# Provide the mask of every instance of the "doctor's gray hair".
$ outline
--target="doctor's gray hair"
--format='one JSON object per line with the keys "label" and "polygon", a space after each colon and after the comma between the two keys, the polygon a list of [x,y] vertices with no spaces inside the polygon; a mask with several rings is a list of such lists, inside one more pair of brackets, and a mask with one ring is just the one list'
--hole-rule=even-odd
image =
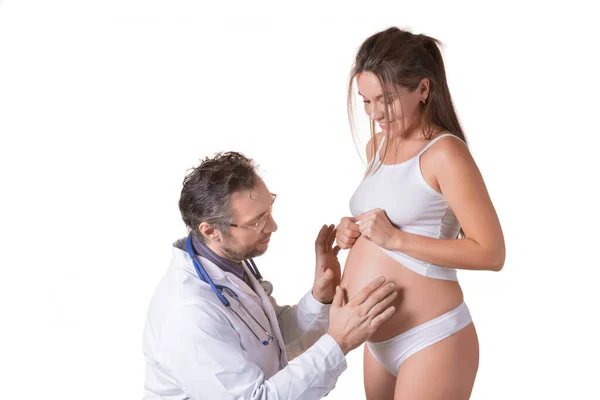
{"label": "doctor's gray hair", "polygon": [[222,152],[215,154],[212,158],[206,157],[198,167],[189,170],[184,180],[179,203],[179,208],[184,222],[198,239],[205,243],[206,239],[199,230],[200,223],[205,222],[220,230],[228,236],[232,217],[229,202],[231,195],[236,191],[253,189],[257,184],[260,178],[257,172],[257,167],[254,161],[237,152]]}

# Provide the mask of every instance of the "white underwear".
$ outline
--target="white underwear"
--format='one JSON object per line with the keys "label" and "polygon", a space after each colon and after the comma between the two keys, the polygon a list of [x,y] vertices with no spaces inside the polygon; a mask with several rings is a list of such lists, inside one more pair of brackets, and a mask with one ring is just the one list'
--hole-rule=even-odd
{"label": "white underwear", "polygon": [[456,308],[442,315],[413,328],[399,335],[381,342],[366,342],[373,357],[391,373],[396,377],[402,363],[409,357],[419,351],[429,346],[446,338],[454,333],[458,332],[472,322],[470,313],[464,301]]}

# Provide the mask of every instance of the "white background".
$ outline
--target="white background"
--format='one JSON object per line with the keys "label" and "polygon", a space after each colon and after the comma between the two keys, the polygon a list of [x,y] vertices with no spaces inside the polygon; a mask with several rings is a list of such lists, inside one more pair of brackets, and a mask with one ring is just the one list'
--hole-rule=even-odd
{"label": "white background", "polygon": [[[142,397],[144,364],[141,341],[146,309],[152,292],[169,263],[172,241],[186,234],[177,206],[183,175],[203,157],[220,150],[238,150],[256,159],[270,189],[279,195],[274,215],[279,225],[267,254],[258,261],[262,272],[276,285],[275,294],[281,303],[295,303],[311,286],[313,270],[313,242],[319,227],[349,214],[348,202],[365,168],[349,133],[345,106],[347,80],[355,51],[367,36],[393,25],[442,39],[450,89],[473,153],[485,179],[506,235],[507,257],[503,272],[462,272],[459,276],[480,336],[481,361],[472,399],[599,399],[598,256],[599,203],[595,194],[598,180],[598,24],[590,7],[574,0],[555,5],[523,1],[474,4],[441,1],[345,2],[225,2],[125,0],[93,1],[1,1],[0,14],[0,398],[137,399]],[[328,399],[362,399],[362,355],[360,350],[348,355],[348,367]],[[361,155],[368,134],[367,125],[361,125]]]}

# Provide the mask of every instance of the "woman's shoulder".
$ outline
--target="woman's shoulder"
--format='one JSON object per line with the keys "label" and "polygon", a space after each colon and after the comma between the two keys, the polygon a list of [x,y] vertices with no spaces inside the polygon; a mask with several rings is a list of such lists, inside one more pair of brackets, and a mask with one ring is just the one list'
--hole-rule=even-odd
{"label": "woman's shoulder", "polygon": [[454,160],[467,158],[471,158],[471,154],[465,141],[459,136],[453,133],[446,131],[442,131],[432,135],[423,151],[423,159],[434,161],[435,160],[445,163]]}
{"label": "woman's shoulder", "polygon": [[371,161],[374,155],[374,154],[381,145],[381,144],[385,137],[385,135],[383,132],[379,132],[370,138],[366,145],[366,150],[367,158],[369,162]]}

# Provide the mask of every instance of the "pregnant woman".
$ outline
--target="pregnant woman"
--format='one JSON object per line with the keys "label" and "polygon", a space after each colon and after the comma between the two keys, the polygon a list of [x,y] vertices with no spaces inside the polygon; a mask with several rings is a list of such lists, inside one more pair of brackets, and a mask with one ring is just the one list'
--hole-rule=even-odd
{"label": "pregnant woman", "polygon": [[344,249],[350,249],[341,283],[350,298],[369,281],[382,274],[397,284],[396,313],[374,333],[364,350],[364,380],[367,399],[469,399],[479,363],[479,346],[476,331],[457,279],[456,269],[501,271],[506,257],[502,229],[480,172],[469,151],[450,96],[442,56],[436,39],[395,28],[389,28],[370,37],[362,44],[356,56],[349,85],[348,104],[352,118],[352,95],[355,82],[371,124],[371,139],[367,145],[368,169],[350,201],[351,217],[343,217],[337,228],[337,244]]}

